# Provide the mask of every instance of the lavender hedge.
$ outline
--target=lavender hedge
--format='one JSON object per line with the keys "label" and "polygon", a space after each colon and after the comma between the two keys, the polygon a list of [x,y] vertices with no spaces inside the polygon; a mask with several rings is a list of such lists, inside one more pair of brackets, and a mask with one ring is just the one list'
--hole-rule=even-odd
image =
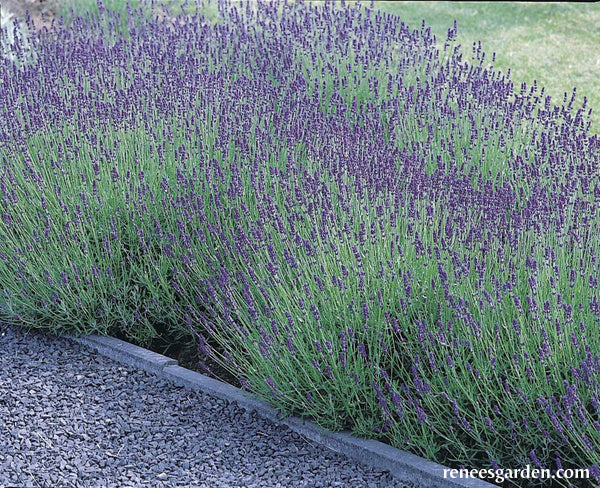
{"label": "lavender hedge", "polygon": [[0,312],[3,320],[60,332],[122,334],[143,345],[155,337],[193,335],[204,355],[226,367],[245,386],[287,412],[310,416],[331,429],[347,428],[447,465],[473,467],[588,467],[600,482],[599,356],[599,138],[589,133],[587,102],[575,106],[575,92],[556,105],[536,86],[515,86],[508,73],[495,71],[477,45],[468,61],[455,43],[456,24],[441,49],[425,25],[414,31],[397,18],[357,6],[219,3],[219,21],[201,15],[156,19],[131,8],[126,18],[103,10],[45,35],[32,58],[17,53],[0,63]]}

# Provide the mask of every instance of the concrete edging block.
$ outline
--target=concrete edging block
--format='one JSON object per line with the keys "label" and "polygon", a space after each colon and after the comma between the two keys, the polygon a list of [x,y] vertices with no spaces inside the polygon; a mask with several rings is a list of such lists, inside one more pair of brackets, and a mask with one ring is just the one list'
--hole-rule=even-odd
{"label": "concrete edging block", "polygon": [[162,355],[112,337],[92,335],[82,337],[66,336],[76,342],[96,350],[101,354],[122,363],[140,368],[172,382],[237,404],[244,409],[255,412],[262,417],[281,425],[286,425],[293,431],[312,441],[370,467],[390,471],[397,479],[427,488],[497,488],[495,485],[476,478],[455,479],[444,477],[444,471],[449,468],[375,440],[361,439],[348,432],[332,432],[324,430],[312,421],[290,416],[284,417],[274,408],[240,389],[197,372],[178,366],[177,361]]}
{"label": "concrete edging block", "polygon": [[177,364],[177,361],[160,354],[115,338],[106,336],[90,335],[79,337],[69,336],[69,338],[79,343],[98,350],[99,353],[110,358],[122,363],[136,367],[152,373],[159,373],[164,367]]}

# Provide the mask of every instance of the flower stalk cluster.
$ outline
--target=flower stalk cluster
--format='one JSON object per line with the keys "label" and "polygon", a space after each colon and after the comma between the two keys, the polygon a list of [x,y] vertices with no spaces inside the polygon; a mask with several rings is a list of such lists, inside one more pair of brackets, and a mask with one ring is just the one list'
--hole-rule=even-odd
{"label": "flower stalk cluster", "polygon": [[394,16],[356,6],[222,2],[217,22],[199,12],[170,21],[130,10],[126,18],[99,8],[98,15],[75,19],[69,28],[58,26],[28,64],[0,59],[0,312],[4,320],[60,332],[123,334],[141,344],[161,335],[193,335],[202,353],[224,366],[248,388],[288,412],[311,416],[330,428],[346,428],[451,466],[589,467],[600,476],[599,264],[600,140],[588,132],[589,108],[575,106],[576,92],[556,105],[536,86],[515,86],[509,75],[489,66],[479,45],[468,61],[455,41],[456,24],[441,48],[425,25],[414,31]]}

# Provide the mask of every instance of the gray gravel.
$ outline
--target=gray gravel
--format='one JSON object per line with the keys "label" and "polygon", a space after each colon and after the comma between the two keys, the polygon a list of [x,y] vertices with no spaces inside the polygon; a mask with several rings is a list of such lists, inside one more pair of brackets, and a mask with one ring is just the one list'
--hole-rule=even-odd
{"label": "gray gravel", "polygon": [[312,444],[284,426],[279,426],[248,413],[235,404],[177,386],[148,374],[119,364],[68,340],[37,332],[29,332],[0,323],[0,486],[91,487],[185,486],[190,487],[266,487],[327,487],[402,488],[411,486],[394,480],[388,473],[365,468],[351,460]]}

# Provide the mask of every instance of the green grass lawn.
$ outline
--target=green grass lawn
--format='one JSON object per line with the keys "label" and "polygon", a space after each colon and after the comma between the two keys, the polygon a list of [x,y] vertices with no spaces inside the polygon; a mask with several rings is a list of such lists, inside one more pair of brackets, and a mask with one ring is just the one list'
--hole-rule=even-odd
{"label": "green grass lawn", "polygon": [[441,43],[445,40],[447,31],[455,18],[458,23],[458,39],[468,60],[474,42],[481,41],[483,50],[490,55],[496,53],[495,66],[503,71],[511,68],[513,81],[532,83],[535,79],[556,102],[561,102],[564,92],[570,93],[575,86],[581,102],[586,95],[592,108],[592,133],[600,132],[600,33],[600,3],[458,2],[397,2],[379,1],[374,4],[383,11],[396,14],[411,27],[418,28],[424,18]]}

